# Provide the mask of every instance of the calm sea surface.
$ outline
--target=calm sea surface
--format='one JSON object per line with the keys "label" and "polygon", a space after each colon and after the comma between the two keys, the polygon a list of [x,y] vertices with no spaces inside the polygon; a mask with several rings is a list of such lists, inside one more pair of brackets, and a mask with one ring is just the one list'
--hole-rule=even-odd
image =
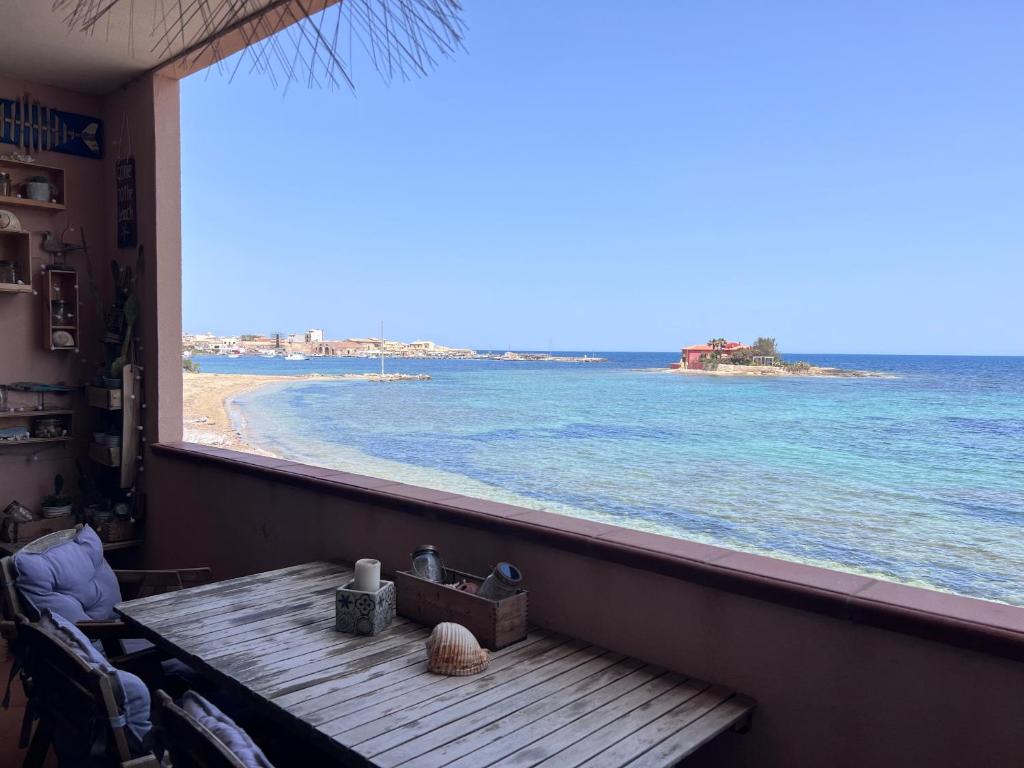
{"label": "calm sea surface", "polygon": [[[430,373],[432,381],[383,384],[360,382],[306,382],[263,390],[236,401],[251,439],[278,453],[307,462],[448,490],[960,593],[1024,605],[1024,358],[815,355],[788,355],[818,364],[886,372],[891,379],[725,378],[661,374],[636,369],[666,366],[678,353],[596,353],[611,358],[607,364],[511,363],[484,361],[386,360],[387,371]],[[302,362],[257,358],[198,357],[204,372],[297,374],[374,371],[376,361],[320,358]]]}

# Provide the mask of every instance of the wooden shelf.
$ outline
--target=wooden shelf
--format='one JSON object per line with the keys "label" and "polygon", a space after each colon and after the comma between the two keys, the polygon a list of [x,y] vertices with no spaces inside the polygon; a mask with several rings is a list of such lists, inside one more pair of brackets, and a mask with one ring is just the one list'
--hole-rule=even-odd
{"label": "wooden shelf", "polygon": [[[64,267],[48,267],[44,272],[42,290],[44,298],[42,309],[43,313],[43,347],[48,351],[79,351],[79,295],[78,274],[75,270]],[[53,324],[53,302],[58,299],[66,303],[73,315],[63,319],[75,321],[58,325]],[[59,346],[54,343],[53,337],[55,333],[66,333],[72,337],[73,345]]]}
{"label": "wooden shelf", "polygon": [[15,206],[50,211],[64,211],[67,207],[61,203],[54,203],[46,201],[38,201],[22,197],[0,196],[0,206]]}
{"label": "wooden shelf", "polygon": [[46,443],[66,442],[72,440],[72,436],[68,435],[63,437],[45,438],[31,438],[12,440],[0,440],[0,448],[5,447]]}
{"label": "wooden shelf", "polygon": [[44,409],[42,410],[6,411],[0,413],[0,419],[19,419],[40,417],[73,415],[73,410],[67,409]]}
{"label": "wooden shelf", "polygon": [[0,261],[9,261],[14,264],[15,278],[24,284],[0,283],[0,293],[32,293],[32,287],[31,234],[26,231],[17,232],[6,230],[0,230]]}
{"label": "wooden shelf", "polygon": [[6,196],[0,197],[0,208],[8,205],[19,206],[49,211],[62,211],[66,209],[66,199],[65,170],[56,167],[10,160],[0,160],[0,169],[8,171],[12,178],[12,191],[18,191],[26,180],[34,176],[45,176],[56,188],[57,203],[46,201],[31,200],[24,197]]}

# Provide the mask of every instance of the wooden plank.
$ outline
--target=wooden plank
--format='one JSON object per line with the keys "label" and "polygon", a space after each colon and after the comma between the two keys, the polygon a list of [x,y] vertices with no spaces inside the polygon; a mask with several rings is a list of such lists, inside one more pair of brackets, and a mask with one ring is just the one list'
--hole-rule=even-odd
{"label": "wooden plank", "polygon": [[530,633],[525,641],[495,653],[487,670],[479,675],[464,677],[446,677],[427,672],[406,684],[395,686],[373,697],[356,711],[345,705],[336,706],[318,711],[309,719],[318,725],[318,729],[333,737],[345,733],[346,743],[357,743],[424,716],[514,678],[524,662],[531,661],[539,665],[556,660],[583,648],[587,644],[560,636],[542,637],[538,642],[530,642],[534,636]]}
{"label": "wooden plank", "polygon": [[[576,766],[592,754],[601,754],[610,746],[618,743],[643,726],[679,704],[697,695],[707,687],[706,683],[685,679],[673,673],[669,673],[631,691],[627,694],[565,725],[537,741],[502,760],[504,766]],[[577,753],[568,749],[575,745]]]}
{"label": "wooden plank", "polygon": [[241,671],[237,676],[238,680],[249,685],[259,684],[262,689],[288,682],[293,682],[340,667],[358,659],[371,659],[391,648],[424,642],[429,633],[426,629],[414,624],[408,624],[401,628],[407,631],[390,635],[380,635],[373,637],[358,637],[335,632],[340,636],[349,638],[334,645],[324,645],[320,648],[276,663],[269,663],[259,659],[260,664]]}
{"label": "wooden plank", "polygon": [[[565,656],[536,667],[529,663],[522,663],[509,670],[499,685],[495,679],[486,689],[471,696],[465,696],[430,715],[419,715],[412,719],[406,716],[400,727],[394,727],[376,737],[362,741],[354,734],[348,734],[346,741],[355,745],[356,750],[365,757],[371,757],[381,765],[395,765],[414,756],[415,747],[404,751],[395,749],[436,729],[461,717],[468,717],[474,712],[490,706],[508,715],[504,707],[516,694],[538,686],[545,681],[602,656],[606,652],[592,646],[584,646]],[[382,754],[392,749],[389,758]]]}
{"label": "wooden plank", "polygon": [[[711,686],[702,691],[698,695],[687,698],[667,713],[663,713],[643,727],[632,732],[628,738],[623,738],[582,764],[588,768],[603,768],[607,766],[624,766],[651,749],[701,716],[709,712],[733,694],[722,686]],[[550,765],[574,765],[560,759]],[[671,759],[668,765],[677,761]]]}
{"label": "wooden plank", "polygon": [[[417,737],[408,726],[401,730],[415,737],[388,751],[375,757],[374,761],[382,765],[396,765],[413,760],[417,766],[442,766],[459,756],[473,750],[493,737],[487,726],[499,726],[517,718],[522,725],[534,723],[534,730],[550,731],[548,722],[536,723],[542,715],[555,709],[569,697],[580,696],[586,691],[605,686],[634,670],[639,662],[628,661],[623,666],[624,656],[602,651],[589,661],[558,673],[539,684],[510,696],[502,694],[506,687],[500,687],[491,694],[477,696],[432,717],[439,721]],[[446,750],[456,739],[468,740],[467,734],[477,737],[475,742]],[[448,719],[447,723],[439,723],[442,716]],[[498,698],[488,698],[496,693]]]}
{"label": "wooden plank", "polygon": [[193,587],[183,590],[145,597],[115,606],[115,610],[122,610],[141,620],[159,627],[168,622],[170,618],[187,615],[189,611],[227,609],[233,603],[247,605],[246,600],[261,596],[270,599],[318,577],[325,577],[337,571],[339,580],[343,580],[348,571],[328,563],[318,563],[315,568],[297,573],[286,573],[275,579],[245,577]]}
{"label": "wooden plank", "polygon": [[292,691],[278,693],[269,697],[276,705],[281,706],[298,715],[310,715],[327,707],[348,701],[353,698],[425,672],[426,668],[425,648],[401,648],[393,658],[371,669],[343,680],[333,679]]}
{"label": "wooden plank", "polygon": [[135,482],[138,465],[139,431],[141,399],[138,394],[139,384],[136,377],[141,375],[136,365],[125,365],[122,371],[123,406],[122,411],[122,443],[120,451],[120,485],[122,489],[131,488]]}
{"label": "wooden plank", "polygon": [[117,611],[123,609],[134,617],[158,623],[167,611],[174,611],[178,606],[182,610],[194,610],[203,601],[216,597],[230,598],[249,593],[263,594],[263,587],[271,587],[270,591],[286,591],[307,576],[324,575],[331,573],[346,574],[352,570],[330,562],[313,562],[260,574],[232,578],[193,587],[175,592],[158,594],[126,602],[116,606]]}
{"label": "wooden plank", "polygon": [[[734,695],[721,703],[628,764],[628,768],[654,768],[673,764],[691,754],[708,741],[739,723],[749,716],[755,705],[753,700],[741,695]],[[667,716],[681,717],[675,713],[671,713]]]}
{"label": "wooden plank", "polygon": [[323,616],[334,616],[334,597],[338,583],[333,579],[327,579],[291,596],[281,599],[260,599],[249,605],[243,605],[236,602],[232,608],[197,617],[191,623],[180,617],[173,621],[162,622],[158,625],[162,632],[166,632],[183,641],[202,643],[206,638],[227,636],[230,630],[252,628],[266,623],[303,615],[312,609]]}
{"label": "wooden plank", "polygon": [[180,643],[198,653],[212,648],[223,647],[230,643],[241,642],[249,640],[267,640],[271,637],[304,627],[320,624],[326,615],[333,618],[332,613],[328,613],[320,603],[312,602],[300,611],[254,623],[226,629],[208,636],[185,638],[177,638],[174,633],[165,633],[168,639]]}
{"label": "wooden plank", "polygon": [[478,731],[466,735],[435,751],[417,758],[417,765],[447,765],[451,768],[472,768],[493,763],[611,701],[664,674],[665,670],[631,659],[626,659],[611,669],[515,713]]}
{"label": "wooden plank", "polygon": [[[374,638],[361,637],[335,631],[335,621],[333,617],[275,637],[272,645],[251,641],[227,644],[220,652],[204,652],[204,658],[216,664],[229,664],[244,663],[261,654],[268,664],[280,658],[286,661],[299,656],[318,651],[327,651],[340,644],[351,644],[376,641],[385,638],[387,634],[378,635]],[[398,625],[395,631],[404,630],[410,625]]]}
{"label": "wooden plank", "polygon": [[326,561],[313,561],[271,571],[237,577],[188,588],[180,591],[149,596],[120,604],[134,615],[160,605],[182,601],[198,599],[200,595],[207,596],[218,595],[236,588],[281,582],[310,573],[322,573],[329,569],[334,569],[339,572],[348,572],[352,570],[339,564]]}

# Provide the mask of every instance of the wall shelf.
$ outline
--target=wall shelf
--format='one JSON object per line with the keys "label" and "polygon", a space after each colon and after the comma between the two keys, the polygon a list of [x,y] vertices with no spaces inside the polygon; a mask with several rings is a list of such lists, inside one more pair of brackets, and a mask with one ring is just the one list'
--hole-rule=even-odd
{"label": "wall shelf", "polygon": [[0,293],[12,294],[17,293],[32,293],[31,240],[31,234],[25,231],[19,232],[0,230],[0,261],[8,261],[14,263],[15,279],[20,280],[22,284],[12,283],[0,283]]}
{"label": "wall shelf", "polygon": [[13,206],[29,208],[48,211],[64,211],[66,208],[65,204],[34,200],[22,197],[0,196],[0,207]]}
{"label": "wall shelf", "polygon": [[0,208],[9,205],[25,207],[49,211],[62,211],[66,209],[65,174],[64,169],[32,163],[27,163],[10,160],[0,160],[0,170],[9,173],[12,183],[12,191],[19,189],[28,179],[34,176],[44,176],[56,189],[55,196],[56,202],[32,200],[24,197],[8,196],[0,197]]}
{"label": "wall shelf", "polygon": [[73,415],[74,411],[70,409],[43,409],[41,410],[8,411],[0,412],[0,419],[23,419],[40,417]]}
{"label": "wall shelf", "polygon": [[48,438],[30,438],[11,440],[0,440],[0,448],[7,447],[25,445],[31,445],[43,443],[49,443],[66,442],[72,440],[73,436],[68,436]]}
{"label": "wall shelf", "polygon": [[[78,273],[71,269],[56,267],[48,267],[43,274],[43,347],[48,351],[78,351],[79,347],[79,296]],[[53,339],[56,333],[70,334],[73,345],[57,345]],[[54,323],[57,304],[63,307],[60,319],[64,322]]]}

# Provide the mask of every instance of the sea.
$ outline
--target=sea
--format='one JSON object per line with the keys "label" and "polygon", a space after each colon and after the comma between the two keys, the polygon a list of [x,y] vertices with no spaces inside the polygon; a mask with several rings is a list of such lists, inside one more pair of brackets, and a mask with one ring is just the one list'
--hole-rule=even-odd
{"label": "sea", "polygon": [[[355,381],[305,381],[269,387],[235,399],[233,414],[251,442],[298,461],[479,497],[1010,604],[1024,605],[1024,357],[787,354],[818,365],[883,373],[875,378],[768,377],[734,378],[664,373],[679,353],[587,351],[606,363],[508,362],[480,360],[385,359],[386,371],[430,374],[431,380],[382,383]],[[345,373],[378,371],[375,359],[312,358],[304,362],[256,357],[195,357],[204,372],[262,374]]]}

